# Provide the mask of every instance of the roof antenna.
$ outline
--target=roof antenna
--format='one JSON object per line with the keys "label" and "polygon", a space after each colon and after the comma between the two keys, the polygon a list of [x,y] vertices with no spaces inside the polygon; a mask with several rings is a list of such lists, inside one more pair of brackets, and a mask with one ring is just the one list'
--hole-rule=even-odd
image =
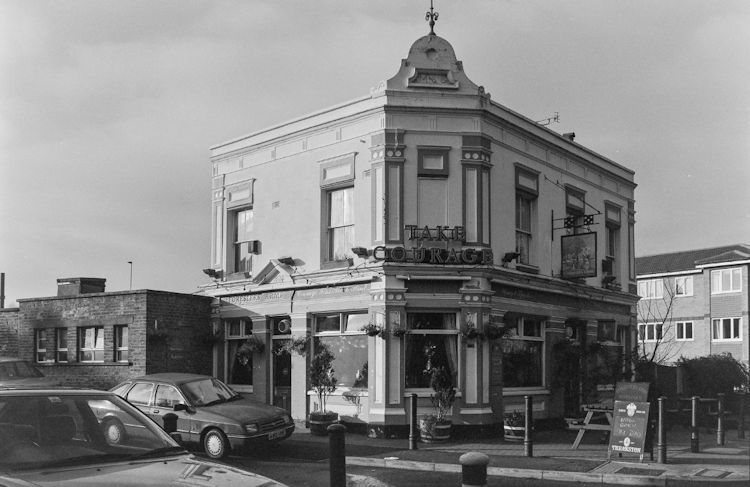
{"label": "roof antenna", "polygon": [[430,0],[430,11],[425,13],[425,20],[429,20],[430,31],[429,35],[435,35],[434,28],[435,23],[438,19],[439,15],[438,12],[434,12],[433,6],[433,2],[434,1]]}

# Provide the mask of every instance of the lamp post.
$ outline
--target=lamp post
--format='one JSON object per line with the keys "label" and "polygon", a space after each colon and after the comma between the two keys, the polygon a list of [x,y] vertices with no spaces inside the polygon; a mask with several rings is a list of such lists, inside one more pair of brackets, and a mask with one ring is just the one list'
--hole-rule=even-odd
{"label": "lamp post", "polygon": [[132,290],[132,283],[133,267],[133,263],[132,261],[128,261],[128,263],[130,266],[130,277],[129,286],[129,290]]}

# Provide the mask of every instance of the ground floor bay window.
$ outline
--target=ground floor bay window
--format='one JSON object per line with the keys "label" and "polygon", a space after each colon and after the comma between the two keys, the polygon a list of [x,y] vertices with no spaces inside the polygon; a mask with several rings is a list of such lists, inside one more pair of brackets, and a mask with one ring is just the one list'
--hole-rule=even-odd
{"label": "ground floor bay window", "polygon": [[456,316],[454,313],[409,313],[407,317],[409,333],[405,336],[405,385],[406,389],[430,388],[430,372],[433,368],[444,367],[456,382],[458,367],[458,360]]}
{"label": "ground floor bay window", "polygon": [[542,387],[544,383],[543,363],[544,351],[544,337],[543,333],[544,323],[543,318],[527,316],[517,316],[506,319],[506,334],[502,343],[503,384],[505,388],[524,387]]}
{"label": "ground floor bay window", "polygon": [[313,345],[313,353],[317,353],[322,347],[326,347],[334,356],[332,366],[337,382],[337,388],[342,389],[362,388],[366,389],[368,385],[368,337],[361,329],[369,320],[369,315],[365,313],[333,313],[317,316],[315,322],[315,339]]}

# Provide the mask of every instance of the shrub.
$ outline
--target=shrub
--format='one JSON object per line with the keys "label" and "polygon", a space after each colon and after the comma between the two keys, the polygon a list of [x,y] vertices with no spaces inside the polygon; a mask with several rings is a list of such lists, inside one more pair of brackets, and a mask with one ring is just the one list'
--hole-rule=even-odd
{"label": "shrub", "polygon": [[704,397],[715,397],[719,393],[731,393],[735,387],[748,387],[749,377],[747,367],[728,354],[722,354],[688,359],[681,357],[677,363],[684,371],[686,394]]}

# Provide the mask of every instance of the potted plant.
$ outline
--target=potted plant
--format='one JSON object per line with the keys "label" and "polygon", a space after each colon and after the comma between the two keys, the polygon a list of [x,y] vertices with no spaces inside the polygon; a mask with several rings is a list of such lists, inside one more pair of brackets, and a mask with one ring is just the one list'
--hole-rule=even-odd
{"label": "potted plant", "polygon": [[384,327],[371,322],[361,327],[361,331],[364,331],[367,335],[372,337],[379,336],[383,337],[384,331]]}
{"label": "potted plant", "polygon": [[525,434],[525,415],[516,410],[511,413],[504,414],[503,422],[504,430],[504,439],[511,441],[523,441]]}
{"label": "potted plant", "polygon": [[394,326],[391,330],[391,334],[395,337],[402,337],[406,334],[407,330],[406,328],[400,325],[396,325],[398,326]]}
{"label": "potted plant", "polygon": [[419,422],[420,434],[422,441],[427,443],[445,441],[450,438],[452,422],[448,417],[451,411],[456,395],[451,374],[443,367],[433,367],[424,372],[430,374],[430,385],[434,391],[430,398],[435,411],[435,415],[427,415],[422,417]]}
{"label": "potted plant", "polygon": [[237,355],[249,355],[253,353],[262,353],[265,348],[265,344],[262,339],[252,334],[237,350]]}
{"label": "potted plant", "polygon": [[465,339],[470,340],[478,338],[481,338],[481,333],[477,329],[473,322],[466,322],[462,327],[460,331],[461,336]]}
{"label": "potted plant", "polygon": [[318,409],[310,412],[308,424],[312,434],[323,436],[327,435],[327,427],[338,420],[338,413],[327,410],[326,405],[328,395],[335,391],[337,387],[337,380],[334,374],[332,363],[335,357],[327,346],[320,344],[316,352],[311,361],[309,372],[309,378],[311,387],[315,392],[318,398]]}

